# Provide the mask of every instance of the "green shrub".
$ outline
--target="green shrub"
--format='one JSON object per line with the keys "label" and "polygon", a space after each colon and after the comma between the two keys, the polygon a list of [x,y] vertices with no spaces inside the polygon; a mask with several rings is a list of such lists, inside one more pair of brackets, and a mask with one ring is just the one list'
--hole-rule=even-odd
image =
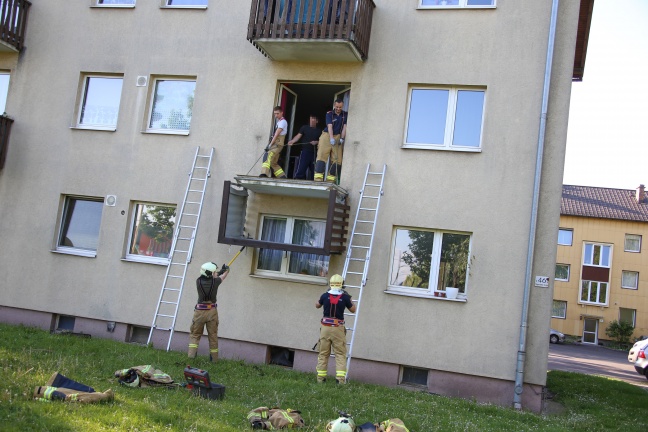
{"label": "green shrub", "polygon": [[614,320],[610,322],[605,331],[607,336],[614,338],[618,343],[625,344],[629,343],[631,337],[634,331],[634,326],[626,321],[620,321]]}

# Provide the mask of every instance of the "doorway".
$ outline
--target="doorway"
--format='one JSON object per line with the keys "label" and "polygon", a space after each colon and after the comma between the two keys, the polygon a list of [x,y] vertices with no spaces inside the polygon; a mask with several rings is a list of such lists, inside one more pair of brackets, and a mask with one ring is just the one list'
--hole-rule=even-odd
{"label": "doorway", "polygon": [[582,343],[593,344],[598,345],[598,329],[599,319],[595,318],[584,318],[583,334],[582,339]]}
{"label": "doorway", "polygon": [[[284,117],[288,123],[288,129],[286,143],[295,136],[303,125],[308,125],[310,116],[315,115],[318,119],[317,128],[325,129],[325,117],[327,112],[331,110],[335,99],[339,98],[344,101],[344,108],[347,112],[350,98],[350,84],[340,83],[311,83],[279,82],[277,105],[282,107],[284,111]],[[296,172],[297,162],[302,149],[297,144],[293,146],[285,145],[280,156],[279,163],[283,168],[288,178],[294,178]],[[314,172],[309,168],[307,178],[312,181]],[[271,128],[274,130],[274,119]]]}

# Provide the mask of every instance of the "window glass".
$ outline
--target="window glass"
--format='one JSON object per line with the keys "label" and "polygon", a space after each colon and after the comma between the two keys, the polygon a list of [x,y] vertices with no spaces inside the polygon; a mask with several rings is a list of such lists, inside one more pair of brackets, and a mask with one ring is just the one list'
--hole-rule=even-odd
{"label": "window glass", "polygon": [[626,234],[625,237],[624,250],[630,252],[640,252],[641,248],[641,240],[642,236],[640,235]]}
{"label": "window glass", "polygon": [[629,323],[633,326],[636,326],[636,310],[634,309],[620,308],[619,311],[619,321],[625,321]]}
{"label": "window glass", "polygon": [[[283,243],[284,241],[286,232],[287,220],[278,218],[264,217],[263,222],[261,240],[279,243]],[[284,251],[271,249],[260,249],[259,251],[257,268],[259,269],[275,271],[280,271],[281,269]]]}
{"label": "window glass", "polygon": [[78,125],[84,127],[115,127],[117,122],[123,79],[115,77],[86,77],[80,108]]}
{"label": "window glass", "polygon": [[[326,276],[328,272],[328,260],[324,256],[315,254],[291,252],[289,262],[288,272],[296,274],[315,276]],[[292,240],[292,244],[317,247],[323,247],[326,224],[324,221],[313,221],[296,219],[294,223]]]}
{"label": "window glass", "polygon": [[160,79],[155,81],[155,87],[153,97],[150,120],[148,127],[151,130],[171,130],[188,131],[190,128],[194,99],[195,81],[173,80],[164,80]]}
{"label": "window glass", "polygon": [[566,315],[567,301],[553,300],[552,311],[552,317],[555,318],[566,318]]}
{"label": "window glass", "polygon": [[188,5],[192,6],[199,5],[204,5],[206,6],[208,4],[208,0],[167,0],[167,5],[170,6],[175,6]]}
{"label": "window glass", "polygon": [[569,279],[569,275],[570,267],[568,264],[556,264],[555,273],[555,280],[566,281],[570,280]]}
{"label": "window glass", "polygon": [[610,267],[610,262],[611,246],[607,245],[596,244],[592,244],[586,243],[584,252],[583,263],[587,265],[606,267]]}
{"label": "window glass", "polygon": [[437,90],[413,89],[411,95],[409,118],[407,134],[407,142],[412,143],[435,144],[443,144],[444,142],[449,93],[449,90]]}
{"label": "window glass", "polygon": [[65,200],[62,223],[61,223],[58,247],[71,248],[95,251],[97,250],[103,203],[103,199],[87,199],[71,197],[67,197]]}
{"label": "window glass", "polygon": [[396,232],[394,256],[394,263],[392,268],[390,285],[411,287],[428,289],[429,285],[431,261],[432,249],[434,241],[434,232],[417,231],[402,229],[397,229]]}
{"label": "window glass", "polygon": [[459,7],[476,7],[491,6],[495,6],[495,0],[421,0],[421,6],[434,7],[446,7],[450,6]]}
{"label": "window glass", "polygon": [[607,288],[608,284],[604,282],[589,281],[583,280],[581,287],[581,294],[580,298],[582,302],[588,303],[601,304],[607,304]]}
{"label": "window glass", "polygon": [[6,111],[6,103],[8,92],[9,82],[10,78],[10,74],[6,72],[0,72],[0,115]]}
{"label": "window glass", "polygon": [[639,273],[634,271],[622,271],[622,277],[621,286],[622,288],[637,289],[638,285]]}
{"label": "window glass", "polygon": [[572,230],[564,229],[559,229],[558,240],[558,245],[572,245],[573,237],[573,232]]}
{"label": "window glass", "polygon": [[459,90],[457,96],[457,102],[453,140],[453,145],[460,146],[479,147],[481,140],[481,131],[484,101],[484,91],[473,91]]}
{"label": "window glass", "polygon": [[494,6],[495,4],[495,0],[467,0],[467,5],[470,6]]}
{"label": "window glass", "polygon": [[98,4],[103,5],[133,5],[135,4],[135,0],[98,0]]}
{"label": "window glass", "polygon": [[131,259],[136,258],[148,257],[148,259],[138,259],[142,261],[158,261],[159,259],[168,260],[173,239],[176,210],[175,206],[170,206],[140,203],[136,203],[134,207],[130,240],[127,258]]}
{"label": "window glass", "polygon": [[437,289],[445,291],[445,287],[450,287],[459,288],[459,292],[464,292],[466,280],[469,250],[470,236],[463,234],[457,234],[443,233],[442,239],[441,262],[439,268],[439,285]]}

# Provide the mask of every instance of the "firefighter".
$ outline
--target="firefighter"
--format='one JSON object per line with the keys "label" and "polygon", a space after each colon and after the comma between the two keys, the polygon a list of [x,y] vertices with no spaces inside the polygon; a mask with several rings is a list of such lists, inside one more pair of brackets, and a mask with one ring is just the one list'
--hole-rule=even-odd
{"label": "firefighter", "polygon": [[219,267],[213,262],[208,262],[201,265],[200,277],[196,280],[198,296],[198,302],[195,307],[194,314],[190,330],[190,335],[188,353],[188,358],[196,358],[199,342],[206,326],[208,335],[210,354],[210,360],[215,363],[218,359],[218,332],[217,293],[219,285],[223,282],[229,273],[229,267],[225,263],[216,275],[213,275]]}
{"label": "firefighter", "polygon": [[343,290],[343,279],[339,274],[335,274],[330,279],[330,290],[322,294],[320,298],[316,303],[315,307],[318,308],[324,307],[321,323],[319,345],[319,351],[317,367],[317,382],[322,383],[326,381],[329,357],[332,349],[335,356],[336,368],[336,382],[339,384],[346,384],[346,330],[344,320],[344,312],[346,307],[353,314],[356,309],[356,305],[352,301],[351,297],[347,292]]}
{"label": "firefighter", "polygon": [[339,180],[342,165],[343,147],[346,134],[348,113],[343,111],[344,101],[338,98],[334,103],[333,110],[326,113],[326,128],[319,138],[317,158],[315,168],[314,181],[323,181],[326,162],[330,156],[330,165],[326,180],[334,183]]}
{"label": "firefighter", "polygon": [[259,177],[271,177],[271,171],[274,171],[274,175],[278,178],[286,178],[286,175],[284,171],[278,163],[279,157],[284,146],[288,126],[287,122],[283,116],[283,110],[280,106],[276,106],[273,111],[276,121],[274,134],[273,134],[267,147],[267,153],[265,154],[262,166],[262,172]]}

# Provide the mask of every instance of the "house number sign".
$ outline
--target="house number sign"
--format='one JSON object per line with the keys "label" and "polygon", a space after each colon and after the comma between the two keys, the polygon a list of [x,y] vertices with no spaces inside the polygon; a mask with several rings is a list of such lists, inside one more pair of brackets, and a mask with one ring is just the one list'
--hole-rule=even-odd
{"label": "house number sign", "polygon": [[535,279],[535,286],[538,287],[548,288],[549,286],[549,277],[545,276],[536,276]]}

